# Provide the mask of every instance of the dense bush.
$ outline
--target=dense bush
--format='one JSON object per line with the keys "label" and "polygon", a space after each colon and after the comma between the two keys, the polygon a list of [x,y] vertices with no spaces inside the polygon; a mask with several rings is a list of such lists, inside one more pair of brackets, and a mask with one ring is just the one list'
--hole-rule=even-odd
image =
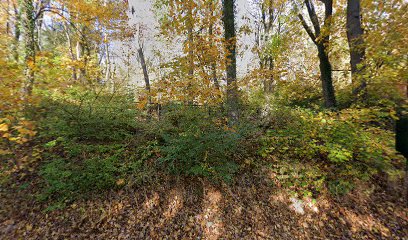
{"label": "dense bush", "polygon": [[140,121],[136,120],[139,116],[132,95],[111,93],[108,89],[95,90],[80,88],[70,88],[64,92],[58,92],[51,94],[45,94],[39,113],[40,138],[45,141],[43,154],[46,161],[41,170],[41,175],[46,183],[41,198],[46,199],[54,199],[60,201],[69,201],[87,193],[101,191],[119,187],[125,184],[129,185],[136,184],[145,179],[150,173],[150,169],[145,168],[144,161],[151,151],[146,153],[144,146],[148,145],[139,125]]}
{"label": "dense bush", "polygon": [[244,139],[244,134],[240,130],[230,128],[224,123],[226,121],[215,116],[219,113],[210,111],[204,108],[187,106],[173,105],[167,107],[166,111],[162,118],[159,122],[157,131],[161,139],[160,151],[163,156],[158,160],[164,164],[170,172],[177,174],[181,174],[197,176],[204,176],[218,178],[225,180],[230,180],[232,176],[238,169],[238,165],[234,159],[239,148],[240,141]]}
{"label": "dense bush", "polygon": [[105,89],[99,90],[90,90],[79,88],[70,88],[65,93],[49,95],[43,102],[43,110],[45,113],[42,117],[42,126],[45,134],[73,139],[89,141],[117,141],[132,135],[138,129],[136,120],[137,112],[134,102],[133,97],[130,95],[111,93]]}
{"label": "dense bush", "polygon": [[[50,94],[43,102],[44,113],[40,122],[40,136],[47,142],[45,154],[48,161],[43,167],[41,172],[46,184],[43,199],[72,199],[81,194],[115,188],[127,184],[139,183],[159,167],[163,170],[178,175],[207,177],[213,179],[230,181],[244,159],[255,159],[252,150],[260,141],[259,154],[268,160],[272,156],[280,162],[274,162],[272,169],[282,185],[296,191],[309,195],[320,192],[325,185],[335,194],[341,194],[351,190],[355,179],[368,179],[375,173],[392,170],[394,162],[398,158],[393,150],[392,113],[376,109],[347,109],[337,112],[316,112],[306,109],[271,105],[258,117],[260,105],[265,106],[266,102],[250,105],[242,111],[240,122],[237,126],[229,127],[222,108],[179,104],[170,104],[163,106],[159,117],[143,118],[135,108],[133,98],[127,94],[109,95],[109,91],[83,91],[74,88],[60,94]],[[257,126],[267,128],[266,133],[259,130]]]}
{"label": "dense bush", "polygon": [[[44,192],[41,196],[42,199],[52,199],[63,203],[74,199],[87,193],[98,192],[127,185],[137,184],[145,180],[151,175],[155,165],[150,163],[155,162],[165,170],[178,175],[199,176],[229,181],[238,169],[237,156],[240,151],[239,146],[248,131],[228,128],[224,121],[218,117],[218,112],[213,113],[198,107],[183,107],[179,105],[168,105],[163,112],[160,120],[149,119],[149,125],[144,125],[146,134],[135,134],[122,140],[109,143],[99,143],[94,141],[100,138],[90,135],[85,138],[71,136],[79,133],[79,126],[75,126],[79,122],[55,121],[59,124],[45,125],[54,130],[47,133],[46,138],[55,139],[44,144],[46,164],[42,166],[41,175],[45,182]],[[98,126],[90,126],[94,129]],[[108,132],[113,129],[104,130]]]}
{"label": "dense bush", "polygon": [[387,125],[383,119],[390,115],[379,110],[373,109],[345,110],[338,112],[325,112],[315,113],[309,110],[301,109],[294,110],[283,107],[271,113],[271,119],[272,126],[262,139],[263,145],[260,152],[263,157],[274,155],[282,160],[295,162],[314,163],[316,167],[321,167],[326,173],[330,189],[336,189],[341,185],[349,189],[354,179],[367,179],[374,174],[380,171],[387,171],[393,169],[393,161],[399,159],[393,148],[393,133],[386,129]]}
{"label": "dense bush", "polygon": [[[60,201],[69,201],[74,199],[81,195],[93,192],[99,193],[103,191],[116,188],[121,187],[125,184],[131,185],[138,184],[146,179],[150,175],[149,169],[146,169],[141,157],[141,152],[139,148],[135,149],[134,147],[123,144],[100,145],[70,142],[66,142],[62,140],[58,140],[46,144],[46,148],[52,148],[46,154],[47,162],[42,168],[40,173],[45,181],[45,186],[43,194],[41,196],[42,199],[52,199]],[[53,152],[59,152],[58,155]]]}

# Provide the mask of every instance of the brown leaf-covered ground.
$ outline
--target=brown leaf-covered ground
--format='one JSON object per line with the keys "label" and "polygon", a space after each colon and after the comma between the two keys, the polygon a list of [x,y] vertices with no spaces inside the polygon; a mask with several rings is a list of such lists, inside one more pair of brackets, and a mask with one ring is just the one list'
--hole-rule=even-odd
{"label": "brown leaf-covered ground", "polygon": [[0,189],[0,229],[1,239],[408,239],[408,210],[394,197],[391,190],[378,187],[369,195],[359,194],[362,190],[357,190],[345,197],[336,200],[323,196],[319,197],[315,204],[303,202],[306,204],[293,203],[293,199],[284,190],[273,186],[266,174],[247,173],[237,176],[235,183],[228,185],[194,179],[166,177],[155,183],[140,187],[99,194],[69,205],[65,209],[46,212],[44,204],[39,204],[30,190],[36,185],[35,180],[25,189],[17,187]]}

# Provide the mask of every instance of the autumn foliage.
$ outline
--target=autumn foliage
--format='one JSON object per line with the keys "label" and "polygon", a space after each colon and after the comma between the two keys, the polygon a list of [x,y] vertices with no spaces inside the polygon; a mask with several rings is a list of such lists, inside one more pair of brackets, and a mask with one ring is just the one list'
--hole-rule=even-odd
{"label": "autumn foliage", "polygon": [[[370,185],[379,192],[392,185],[396,199],[400,199],[405,160],[395,149],[395,122],[406,117],[408,66],[407,2],[402,0],[382,1],[327,0],[323,1],[248,0],[246,10],[234,0],[154,0],[147,10],[130,1],[98,0],[81,1],[77,0],[2,0],[0,6],[0,192],[28,188],[35,202],[48,211],[65,208],[83,199],[93,199],[110,191],[126,191],[168,183],[168,179],[217,184],[231,191],[229,187],[255,181],[263,188],[281,190],[292,197],[311,202],[323,196],[336,201],[350,193],[360,195],[362,186]],[[147,25],[142,16],[149,11],[152,19]],[[357,8],[360,21],[352,21]]]}

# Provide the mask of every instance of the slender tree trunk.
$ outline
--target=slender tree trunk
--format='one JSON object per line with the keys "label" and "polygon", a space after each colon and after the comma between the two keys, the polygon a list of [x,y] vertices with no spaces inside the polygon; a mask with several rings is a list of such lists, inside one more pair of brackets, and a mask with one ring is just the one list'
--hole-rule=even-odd
{"label": "slender tree trunk", "polygon": [[126,57],[126,76],[127,82],[130,82],[130,78],[131,64],[131,55],[132,55],[130,51],[131,51],[130,48],[130,46],[128,46],[128,51]]}
{"label": "slender tree trunk", "polygon": [[315,44],[318,50],[319,63],[321,78],[324,103],[325,108],[332,108],[336,107],[336,103],[335,92],[332,79],[332,67],[329,59],[327,47],[330,42],[330,32],[331,22],[333,7],[333,0],[319,0],[324,3],[325,7],[325,12],[324,23],[322,27],[324,31],[322,31],[313,3],[309,0],[304,0],[304,3],[307,9],[314,31],[310,28],[300,12],[298,16],[304,28],[311,39]]}
{"label": "slender tree trunk", "polygon": [[143,72],[145,84],[145,90],[147,91],[148,97],[147,95],[148,105],[148,112],[149,118],[153,110],[152,106],[152,100],[150,92],[151,90],[150,81],[147,66],[145,59],[144,53],[142,47],[139,47],[138,52],[138,54]]}
{"label": "slender tree trunk", "polygon": [[187,43],[188,51],[187,55],[188,65],[188,75],[187,94],[186,99],[187,99],[186,103],[192,105],[193,103],[194,96],[192,96],[191,92],[193,84],[194,72],[195,68],[194,59],[194,53],[193,44],[194,40],[193,31],[194,25],[193,10],[189,3],[187,8],[187,17],[186,21],[187,27]]}
{"label": "slender tree trunk", "polygon": [[143,48],[139,48],[138,50],[138,54],[140,61],[143,72],[145,84],[145,87],[146,91],[150,92],[150,90],[151,90],[149,77],[147,67],[143,50]]}
{"label": "slender tree trunk", "polygon": [[34,71],[36,50],[35,47],[35,42],[34,35],[35,29],[34,8],[32,0],[23,0],[22,3],[23,25],[24,33],[25,54],[24,69],[24,73],[26,80],[26,85],[25,90],[28,96],[32,94],[35,77]]}
{"label": "slender tree trunk", "polygon": [[14,31],[14,40],[12,50],[13,48],[13,56],[15,61],[18,62],[19,60],[19,45],[21,33],[21,12],[18,6],[14,4],[13,5],[15,14],[15,18]]}
{"label": "slender tree trunk", "polygon": [[325,107],[328,108],[334,108],[336,105],[335,93],[332,80],[332,68],[331,64],[329,60],[329,57],[323,45],[319,45],[321,46],[318,46],[318,55],[320,63],[319,65],[320,69],[322,86],[323,91],[324,103]]}
{"label": "slender tree trunk", "polygon": [[[214,85],[218,91],[220,88],[219,83],[217,77],[217,59],[215,58],[213,59],[211,59],[211,72]],[[215,47],[212,40],[213,34],[213,26],[214,28],[212,21],[209,27],[209,36],[211,43],[211,48],[213,48]],[[211,16],[213,16],[214,15],[213,2],[211,2],[210,5]]]}
{"label": "slender tree trunk", "polygon": [[[269,42],[273,35],[274,25],[277,15],[279,15],[279,12],[276,13],[275,11],[274,0],[265,0],[260,4],[261,12],[261,17],[259,26],[262,26],[264,31],[262,34],[260,27],[258,27],[258,35],[262,38],[256,41],[259,48],[261,40],[263,49],[262,51],[258,53],[260,59],[260,63],[261,69],[270,71],[268,76],[264,79],[263,84],[264,91],[267,95],[273,92],[274,78],[274,68],[275,70],[274,58],[271,54],[266,52],[265,48],[268,47]],[[277,31],[277,35],[281,32]]]}
{"label": "slender tree trunk", "polygon": [[[72,42],[71,37],[69,32],[69,28],[67,23],[64,23],[63,25],[64,29],[67,39],[68,46],[71,59],[74,62],[76,62],[76,55],[74,54]],[[73,81],[77,81],[77,70],[75,66],[71,66],[72,72],[72,77]]]}
{"label": "slender tree trunk", "polygon": [[223,15],[224,35],[227,45],[227,58],[226,62],[227,68],[227,106],[230,124],[233,125],[237,123],[239,117],[238,108],[238,92],[237,81],[236,58],[236,40],[235,17],[234,13],[235,7],[235,0],[223,0]]}
{"label": "slender tree trunk", "polygon": [[358,81],[358,74],[362,68],[358,66],[363,61],[365,53],[364,43],[363,36],[364,32],[362,27],[361,18],[361,11],[360,0],[348,0],[347,5],[347,34],[348,42],[350,50],[350,61],[353,84],[357,87],[352,91],[356,96],[360,91],[365,91],[366,87],[366,81],[362,79],[363,80]]}
{"label": "slender tree trunk", "polygon": [[36,28],[34,40],[35,42],[36,51],[40,52],[41,50],[41,38],[43,19],[42,13],[41,15],[36,22]]}
{"label": "slender tree trunk", "polygon": [[190,78],[192,78],[194,74],[194,60],[193,43],[194,39],[193,38],[193,22],[194,20],[192,14],[193,16],[192,10],[190,6],[188,6],[187,25],[188,37],[187,35],[188,47],[188,61],[189,65],[188,74]]}
{"label": "slender tree trunk", "polygon": [[6,34],[9,35],[10,31],[10,24],[11,26],[10,19],[10,0],[7,0],[6,9],[6,15],[7,13],[6,22]]}
{"label": "slender tree trunk", "polygon": [[79,39],[77,42],[76,47],[76,51],[77,55],[76,57],[78,61],[81,61],[81,67],[80,65],[79,70],[78,79],[83,82],[84,82],[86,77],[86,72],[87,58],[84,52],[85,52],[84,43],[83,45],[82,39]]}
{"label": "slender tree trunk", "polygon": [[274,78],[273,74],[274,68],[274,62],[273,57],[267,57],[267,58],[265,61],[265,63],[268,63],[263,65],[267,65],[267,68],[269,71],[270,76],[267,77],[264,82],[264,92],[268,94],[272,93],[273,91]]}
{"label": "slender tree trunk", "polygon": [[[76,58],[79,62],[81,60],[82,56],[82,52],[83,48],[81,43],[80,40],[78,40],[76,46]],[[83,78],[82,71],[83,73],[82,68],[82,67],[81,65],[80,70],[78,75],[78,79],[81,81],[82,81],[82,76]]]}
{"label": "slender tree trunk", "polygon": [[105,64],[106,66],[105,79],[107,83],[110,81],[111,75],[111,62],[109,49],[109,45],[106,39],[105,41]]}

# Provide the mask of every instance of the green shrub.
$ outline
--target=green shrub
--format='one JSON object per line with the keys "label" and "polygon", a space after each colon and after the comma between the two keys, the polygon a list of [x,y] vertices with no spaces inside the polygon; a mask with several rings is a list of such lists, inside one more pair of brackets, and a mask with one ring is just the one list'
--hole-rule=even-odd
{"label": "green shrub", "polygon": [[177,174],[182,174],[196,176],[202,176],[227,180],[231,180],[233,174],[238,170],[238,166],[234,159],[239,149],[240,142],[243,138],[243,134],[236,130],[228,128],[223,120],[210,114],[207,110],[197,107],[190,107],[174,105],[169,106],[158,126],[161,140],[160,152],[162,156],[158,161],[164,164],[170,172]]}
{"label": "green shrub", "polygon": [[134,96],[121,89],[113,91],[103,84],[96,84],[92,86],[69,87],[56,91],[41,91],[41,105],[32,107],[31,116],[37,120],[37,129],[36,143],[42,147],[41,155],[44,160],[40,173],[44,182],[44,187],[40,199],[49,200],[63,204],[67,201],[71,201],[94,192],[98,193],[109,189],[138,184],[151,176],[153,169],[146,167],[145,162],[152,154],[152,149],[144,149],[150,139],[146,138],[141,128],[142,119],[135,105]]}
{"label": "green shrub", "polygon": [[43,198],[47,198],[71,200],[77,197],[81,194],[84,194],[92,191],[99,192],[102,190],[113,188],[116,186],[116,182],[122,173],[122,169],[117,164],[117,159],[111,157],[111,158],[102,159],[96,158],[87,160],[81,163],[71,162],[69,160],[59,159],[53,160],[44,166],[40,173],[46,182],[46,189],[43,195]]}
{"label": "green shrub", "polygon": [[[150,174],[150,170],[145,168],[143,161],[140,159],[138,150],[131,146],[121,144],[101,145],[93,145],[81,143],[59,141],[50,149],[50,153],[46,154],[49,160],[41,169],[40,174],[45,182],[44,190],[41,198],[45,200],[48,199],[60,201],[70,201],[92,192],[100,193],[106,190],[118,188],[126,184],[132,185],[137,184],[145,180]],[[64,158],[53,153],[53,151],[60,153]]]}
{"label": "green shrub", "polygon": [[[315,113],[309,110],[301,109],[294,110],[283,108],[272,113],[271,118],[272,127],[263,138],[260,153],[263,157],[274,155],[282,160],[314,163],[316,167],[321,166],[327,176],[327,180],[330,184],[330,189],[339,189],[334,186],[340,184],[339,188],[346,190],[352,189],[345,182],[351,183],[354,179],[367,179],[374,174],[380,171],[387,171],[393,168],[393,161],[398,158],[393,148],[393,134],[385,128],[381,123],[386,114],[375,109],[345,110],[338,112],[325,112]],[[337,194],[341,190],[335,190]]]}
{"label": "green shrub", "polygon": [[43,130],[42,133],[47,137],[64,137],[68,139],[76,139],[84,141],[119,141],[131,136],[138,130],[137,119],[138,113],[135,106],[132,95],[109,93],[107,90],[93,91],[80,88],[72,88],[64,93],[50,95],[42,102],[44,113],[42,117],[41,126]]}
{"label": "green shrub", "polygon": [[342,179],[337,180],[329,181],[328,184],[329,191],[333,194],[339,196],[344,195],[351,191],[354,187],[353,183],[350,182],[350,181]]}

